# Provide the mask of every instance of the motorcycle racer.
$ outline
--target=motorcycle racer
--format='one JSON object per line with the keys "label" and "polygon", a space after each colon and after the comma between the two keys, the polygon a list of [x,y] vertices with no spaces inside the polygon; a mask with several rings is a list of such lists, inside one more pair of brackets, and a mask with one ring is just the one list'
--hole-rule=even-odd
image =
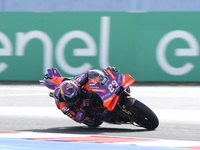
{"label": "motorcycle racer", "polygon": [[[88,81],[88,79],[95,76],[94,72],[92,70],[88,70],[85,74],[79,76],[72,79],[66,78],[63,79],[61,85],[59,86],[55,89],[53,94],[57,108],[61,110],[64,114],[68,116],[75,121],[79,123],[82,123],[85,119],[86,121],[86,115],[87,111],[90,106],[91,102],[90,95],[83,93],[85,92],[82,88]],[[111,71],[116,71],[116,68],[110,66],[106,68],[110,70]],[[50,76],[45,76],[46,79],[50,78],[48,77]]]}
{"label": "motorcycle racer", "polygon": [[157,128],[159,124],[159,121],[155,113],[147,106],[135,98],[131,97],[130,87],[136,80],[129,74],[122,74],[115,70],[115,67],[107,67],[109,68],[99,70],[95,69],[93,70],[89,70],[85,73],[75,78],[63,77],[56,68],[47,69],[47,73],[44,79],[39,82],[43,84],[48,88],[55,91],[49,93],[49,96],[54,98],[57,106],[65,115],[67,115],[78,123],[82,123],[90,127],[98,127],[104,122],[115,124],[130,124],[145,128],[149,130],[153,130]]}

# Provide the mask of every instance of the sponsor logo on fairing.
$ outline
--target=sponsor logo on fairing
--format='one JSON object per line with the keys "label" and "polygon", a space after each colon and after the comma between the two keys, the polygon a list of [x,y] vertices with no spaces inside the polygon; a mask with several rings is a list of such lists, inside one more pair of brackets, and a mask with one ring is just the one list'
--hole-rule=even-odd
{"label": "sponsor logo on fairing", "polygon": [[121,80],[122,76],[120,73],[118,76],[117,82],[118,80],[118,83],[122,83],[121,82],[122,78]]}
{"label": "sponsor logo on fairing", "polygon": [[110,70],[106,69],[106,70],[108,73],[112,78],[113,79],[115,80],[116,78]]}
{"label": "sponsor logo on fairing", "polygon": [[101,87],[93,85],[92,85],[87,86],[91,89],[94,88],[95,89],[99,89]]}
{"label": "sponsor logo on fairing", "polygon": [[127,82],[124,87],[125,88],[129,87],[134,81],[131,80],[127,81]]}
{"label": "sponsor logo on fairing", "polygon": [[105,92],[107,91],[104,89],[90,89],[94,92],[106,93]]}
{"label": "sponsor logo on fairing", "polygon": [[125,76],[123,76],[123,80],[122,82],[124,85],[125,81]]}
{"label": "sponsor logo on fairing", "polygon": [[113,99],[111,96],[110,98],[109,98],[105,100],[104,99],[104,103],[105,103]]}
{"label": "sponsor logo on fairing", "polygon": [[112,93],[108,93],[106,94],[102,96],[101,95],[101,99],[105,99],[105,98],[110,96],[111,94]]}

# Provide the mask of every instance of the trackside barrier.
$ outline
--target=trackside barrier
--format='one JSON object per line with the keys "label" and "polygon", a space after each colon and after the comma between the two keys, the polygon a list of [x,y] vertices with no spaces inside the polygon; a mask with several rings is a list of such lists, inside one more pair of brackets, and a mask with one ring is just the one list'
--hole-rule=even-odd
{"label": "trackside barrier", "polygon": [[75,76],[83,73],[92,68],[104,68],[109,65],[117,67],[123,73],[131,74],[137,81],[142,82],[150,81],[155,82],[167,82],[171,81],[180,82],[200,82],[200,55],[199,51],[200,37],[200,22],[199,20],[200,12],[142,12],[138,13],[120,12],[53,12],[45,13],[23,12],[9,12],[0,14],[0,81],[36,81],[42,78],[47,68],[53,67],[58,68],[63,76]]}

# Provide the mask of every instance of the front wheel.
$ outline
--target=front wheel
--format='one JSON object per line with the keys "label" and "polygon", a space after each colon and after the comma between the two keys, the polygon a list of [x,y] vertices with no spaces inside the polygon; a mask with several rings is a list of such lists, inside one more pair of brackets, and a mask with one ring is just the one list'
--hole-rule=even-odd
{"label": "front wheel", "polygon": [[135,99],[132,99],[134,102],[135,103],[128,108],[126,109],[130,112],[132,120],[141,127],[143,127],[149,130],[153,130],[158,127],[159,123],[159,121],[157,117],[153,111],[151,109],[141,102]]}

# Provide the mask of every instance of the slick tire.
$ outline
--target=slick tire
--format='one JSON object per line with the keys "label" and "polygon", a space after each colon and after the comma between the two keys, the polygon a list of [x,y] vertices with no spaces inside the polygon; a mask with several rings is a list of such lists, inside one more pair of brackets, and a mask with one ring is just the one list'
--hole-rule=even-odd
{"label": "slick tire", "polygon": [[129,108],[129,110],[131,113],[134,119],[136,124],[137,124],[141,127],[143,127],[149,130],[153,130],[157,128],[159,124],[159,121],[156,115],[151,109],[141,102],[135,99],[132,100],[134,100],[134,104]]}

